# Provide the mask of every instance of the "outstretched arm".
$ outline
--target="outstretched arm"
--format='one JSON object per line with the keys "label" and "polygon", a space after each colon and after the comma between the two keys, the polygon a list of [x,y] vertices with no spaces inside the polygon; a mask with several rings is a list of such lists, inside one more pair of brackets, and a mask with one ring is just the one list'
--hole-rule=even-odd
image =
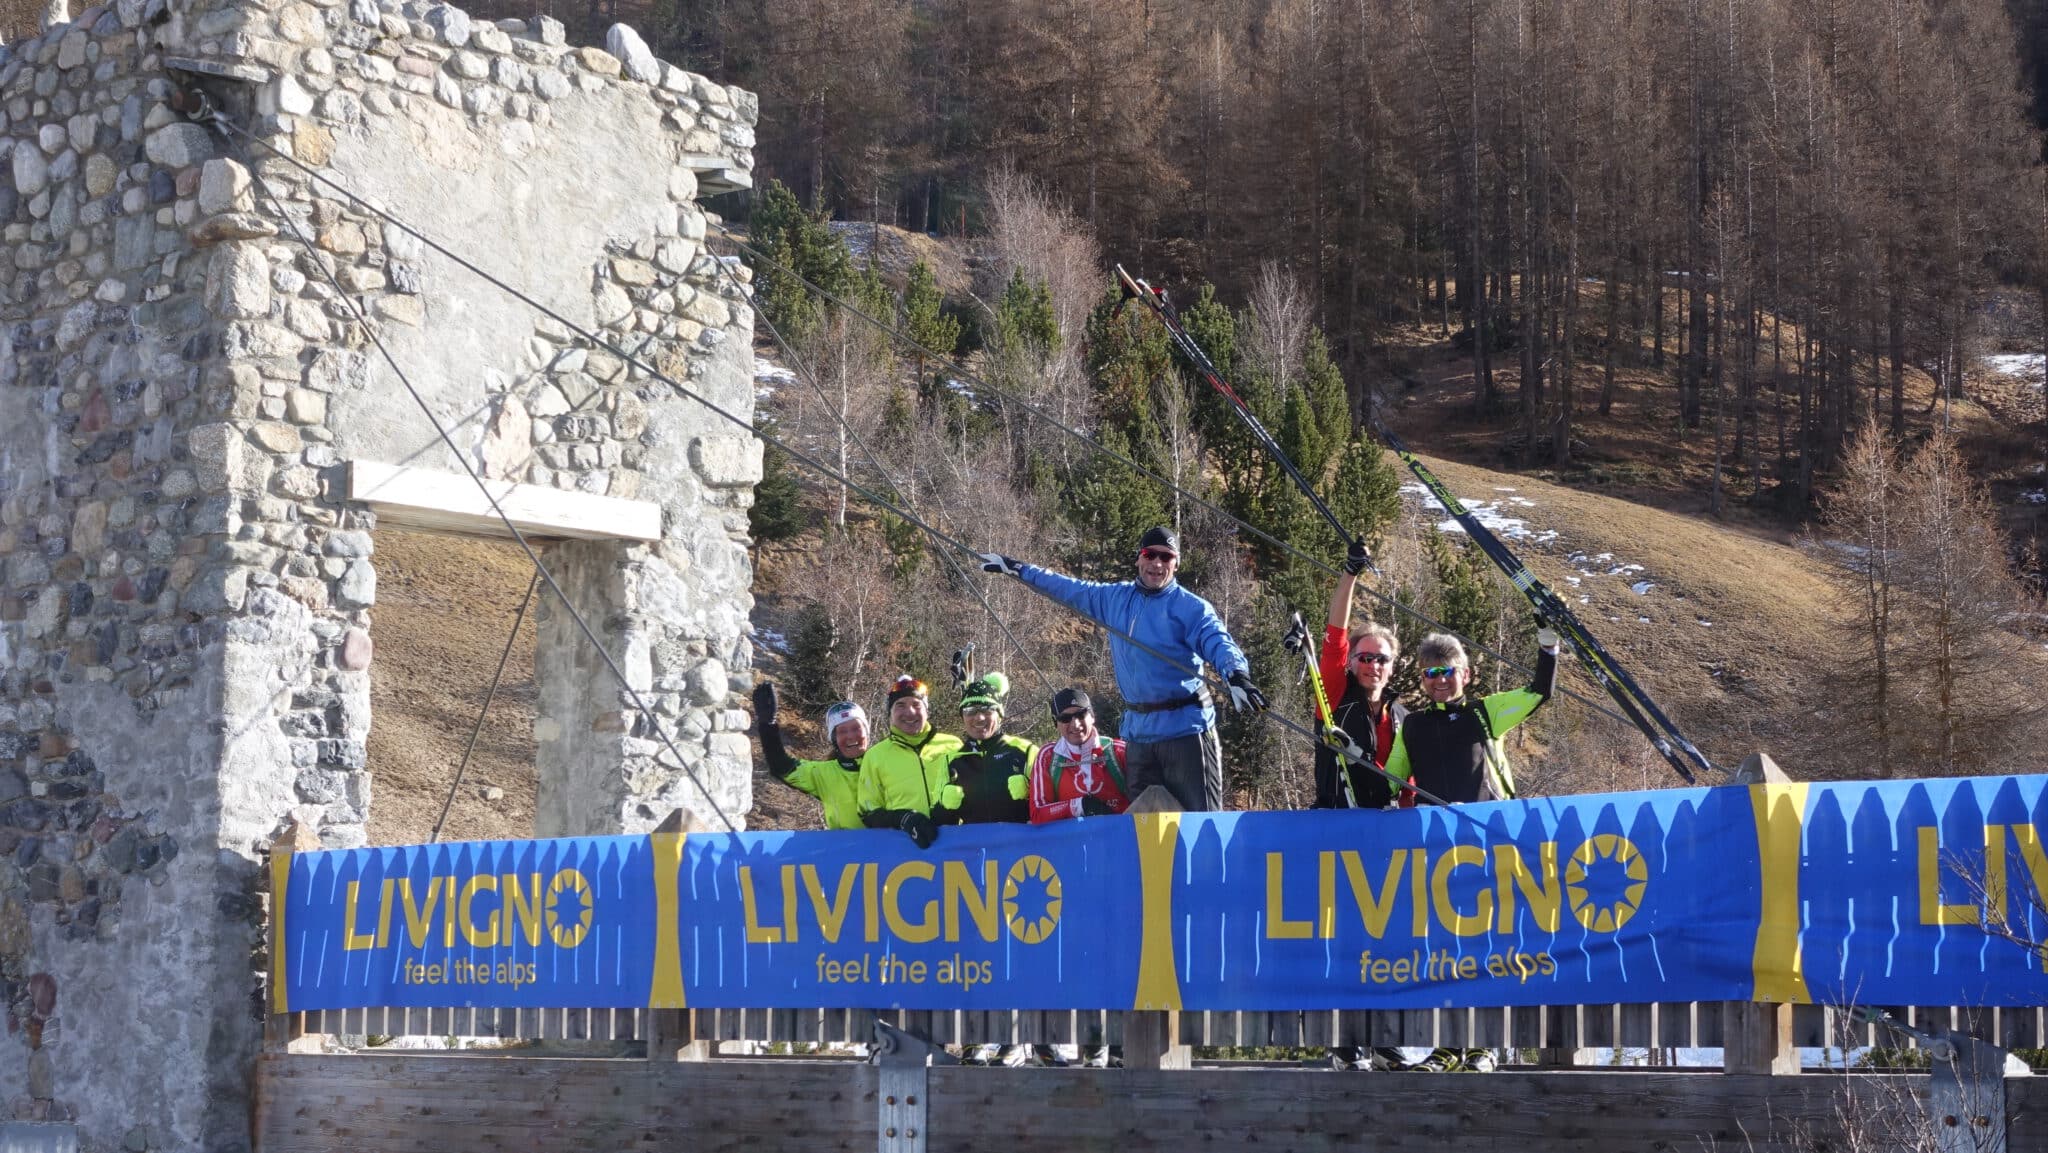
{"label": "outstretched arm", "polygon": [[1028,585],[1048,595],[1058,602],[1100,624],[1107,624],[1106,618],[1108,610],[1106,597],[1109,591],[1118,588],[1121,584],[1084,581],[1033,565],[1025,564],[1018,567],[1017,577]]}
{"label": "outstretched arm", "polygon": [[765,763],[771,774],[779,780],[787,780],[798,764],[787,751],[782,731],[777,719],[779,706],[776,688],[773,682],[764,682],[754,688],[753,697],[757,730]]}
{"label": "outstretched arm", "polygon": [[1554,692],[1558,669],[1557,635],[1546,628],[1539,632],[1540,651],[1534,675],[1528,686],[1489,695],[1481,700],[1494,735],[1498,737],[1523,722],[1548,700]]}

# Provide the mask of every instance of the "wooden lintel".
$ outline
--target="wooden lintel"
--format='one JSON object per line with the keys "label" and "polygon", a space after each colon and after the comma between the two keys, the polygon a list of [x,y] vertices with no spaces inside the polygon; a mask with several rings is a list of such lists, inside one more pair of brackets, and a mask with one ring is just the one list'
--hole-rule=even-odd
{"label": "wooden lintel", "polygon": [[[357,459],[347,463],[347,499],[368,504],[377,514],[381,524],[462,535],[508,537],[512,535],[477,483],[464,474]],[[491,496],[523,536],[541,539],[614,539],[654,541],[661,537],[661,510],[658,504],[500,480],[485,480]]]}

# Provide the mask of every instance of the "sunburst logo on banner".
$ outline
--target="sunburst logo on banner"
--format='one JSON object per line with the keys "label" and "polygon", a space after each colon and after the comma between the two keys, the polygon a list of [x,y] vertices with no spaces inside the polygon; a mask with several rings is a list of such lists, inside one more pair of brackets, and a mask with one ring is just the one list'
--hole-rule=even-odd
{"label": "sunburst logo on banner", "polygon": [[[1596,932],[1617,932],[1635,915],[1647,887],[1648,869],[1643,855],[1628,839],[1617,834],[1598,834],[1583,843],[1570,857],[1564,877],[1572,914],[1585,927]],[[1625,883],[1615,876],[1618,869]],[[1619,889],[1619,897],[1612,896]]]}
{"label": "sunburst logo on banner", "polygon": [[1058,924],[1062,900],[1061,881],[1051,863],[1035,853],[1019,859],[1008,869],[1003,888],[1003,912],[1009,929],[1016,939],[1026,944],[1037,944],[1049,937]]}

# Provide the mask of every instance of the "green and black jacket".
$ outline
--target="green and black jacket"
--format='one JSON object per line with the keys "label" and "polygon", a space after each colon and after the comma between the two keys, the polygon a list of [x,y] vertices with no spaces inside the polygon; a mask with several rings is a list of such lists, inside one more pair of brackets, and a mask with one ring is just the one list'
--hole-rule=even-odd
{"label": "green and black jacket", "polygon": [[1535,675],[1527,688],[1500,691],[1477,699],[1468,696],[1443,704],[1434,703],[1409,711],[1399,727],[1385,770],[1450,803],[1513,799],[1516,795],[1511,769],[1500,739],[1548,700],[1555,688],[1558,661],[1554,653],[1540,650]]}
{"label": "green and black jacket", "polygon": [[1030,819],[1027,798],[1030,765],[1038,747],[1023,739],[1000,733],[984,741],[964,739],[963,749],[948,761],[949,783],[942,791],[930,815],[940,825],[1000,822],[1026,822]]}

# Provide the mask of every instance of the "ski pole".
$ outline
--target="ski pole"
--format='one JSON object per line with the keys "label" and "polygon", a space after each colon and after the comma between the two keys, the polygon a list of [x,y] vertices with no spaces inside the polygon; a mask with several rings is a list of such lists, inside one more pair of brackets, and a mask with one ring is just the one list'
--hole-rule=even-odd
{"label": "ski pole", "polygon": [[1305,677],[1313,687],[1321,721],[1321,739],[1338,760],[1338,771],[1348,809],[1360,809],[1350,771],[1353,765],[1361,765],[1383,777],[1394,786],[1396,798],[1413,788],[1412,783],[1385,770],[1340,727],[1335,724],[1334,715],[1309,640],[1309,632],[1299,612],[1294,612],[1289,632],[1283,640],[1283,646],[1300,653],[1303,659]]}
{"label": "ski pole", "polygon": [[[1275,460],[1301,490],[1313,507],[1332,527],[1347,547],[1359,541],[1339,520],[1240,396],[1230,385],[1186,329],[1165,291],[1131,276],[1120,264],[1116,270],[1124,300],[1140,299],[1162,322],[1175,346],[1212,388],[1222,395],[1253,434],[1254,438]],[[1375,576],[1383,576],[1368,554],[1366,565]]]}

